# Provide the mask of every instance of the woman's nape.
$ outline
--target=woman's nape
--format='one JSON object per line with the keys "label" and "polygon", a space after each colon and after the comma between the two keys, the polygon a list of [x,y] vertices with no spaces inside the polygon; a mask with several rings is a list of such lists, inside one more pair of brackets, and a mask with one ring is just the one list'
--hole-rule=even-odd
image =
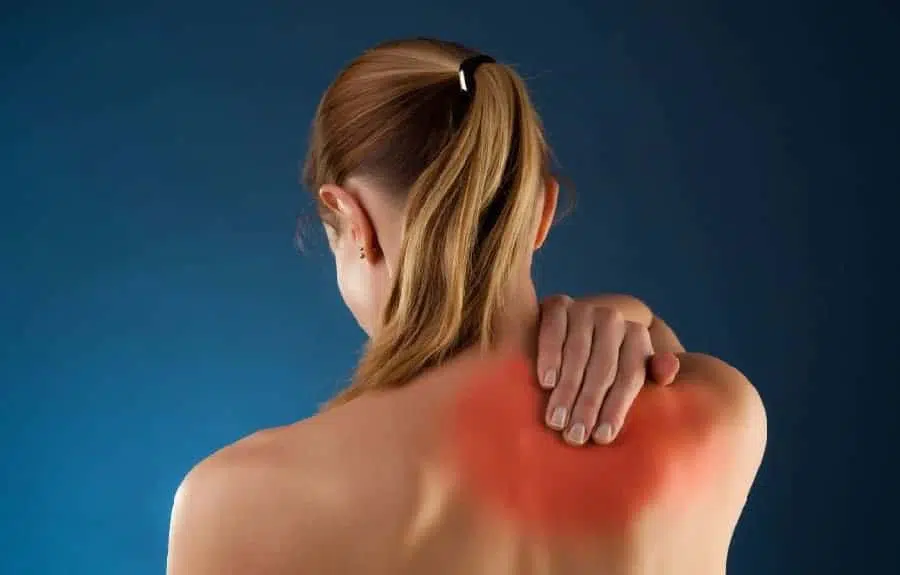
{"label": "woman's nape", "polygon": [[469,347],[490,347],[505,337],[520,338],[537,319],[537,299],[530,276],[531,254],[544,240],[555,213],[558,187],[550,172],[550,152],[523,80],[509,67],[491,62],[482,63],[473,74],[474,86],[461,86],[460,63],[478,54],[454,43],[423,39],[386,43],[364,53],[344,70],[324,94],[314,120],[304,175],[306,186],[315,193],[336,262],[339,289],[344,300],[371,339],[350,387],[333,401],[341,404],[369,390],[402,385],[423,371]]}

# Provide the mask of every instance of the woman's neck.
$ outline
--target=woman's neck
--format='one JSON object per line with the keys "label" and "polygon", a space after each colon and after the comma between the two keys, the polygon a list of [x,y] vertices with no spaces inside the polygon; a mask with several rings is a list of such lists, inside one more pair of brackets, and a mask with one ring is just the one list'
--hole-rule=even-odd
{"label": "woman's neck", "polygon": [[510,287],[504,301],[504,307],[500,317],[496,321],[494,327],[495,338],[493,348],[500,350],[524,354],[529,357],[536,357],[539,319],[539,306],[535,286],[530,279]]}

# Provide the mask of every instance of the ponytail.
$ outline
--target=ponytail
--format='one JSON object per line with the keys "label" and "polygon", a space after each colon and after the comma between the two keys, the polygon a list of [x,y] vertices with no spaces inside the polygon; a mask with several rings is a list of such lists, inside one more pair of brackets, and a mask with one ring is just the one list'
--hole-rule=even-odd
{"label": "ponytail", "polygon": [[530,249],[537,194],[541,193],[546,154],[542,133],[522,80],[503,65],[488,63],[477,68],[477,90],[470,90],[467,110],[452,137],[409,189],[399,262],[380,328],[368,344],[350,386],[331,401],[330,406],[342,404],[369,390],[386,389],[404,384],[424,370],[437,365],[463,349],[476,344],[486,349],[493,341],[492,327],[503,308],[505,289],[523,250]]}

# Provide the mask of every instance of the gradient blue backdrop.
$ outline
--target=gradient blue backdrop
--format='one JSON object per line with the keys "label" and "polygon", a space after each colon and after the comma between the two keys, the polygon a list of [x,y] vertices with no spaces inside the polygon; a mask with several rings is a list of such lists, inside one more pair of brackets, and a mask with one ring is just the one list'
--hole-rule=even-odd
{"label": "gradient blue backdrop", "polygon": [[306,254],[297,254],[292,241],[297,216],[310,213],[308,196],[296,184],[308,126],[318,97],[342,65],[372,43],[401,36],[434,35],[462,41],[518,66],[529,82],[566,175],[577,184],[578,209],[558,227],[538,261],[541,292],[631,292],[643,298],[674,326],[690,349],[718,354],[743,369],[761,390],[770,416],[769,452],[735,540],[731,573],[848,573],[889,556],[866,531],[881,507],[880,474],[859,475],[864,460],[887,455],[871,448],[889,424],[862,407],[860,388],[882,387],[878,372],[866,359],[877,344],[867,321],[882,314],[874,268],[894,265],[875,254],[887,245],[889,227],[868,199],[875,190],[897,192],[895,115],[887,35],[897,16],[885,5],[839,11],[824,4],[622,3],[560,1],[533,10],[518,2],[348,2],[251,2],[125,3],[5,2],[0,10],[0,467],[0,572],[11,574],[155,574],[163,571],[170,504],[179,479],[199,458],[247,433],[307,416],[349,376],[363,338],[335,291],[332,264],[315,222],[310,224]]}

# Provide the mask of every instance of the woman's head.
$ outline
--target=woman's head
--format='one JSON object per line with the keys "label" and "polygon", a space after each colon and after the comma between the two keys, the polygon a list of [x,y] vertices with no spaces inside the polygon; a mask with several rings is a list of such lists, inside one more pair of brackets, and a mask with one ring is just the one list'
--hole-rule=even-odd
{"label": "woman's head", "polygon": [[479,66],[466,87],[461,84],[460,63],[478,54],[455,43],[418,39],[383,44],[364,53],[343,70],[321,99],[315,119],[304,174],[305,184],[315,195],[335,257],[340,294],[371,339],[350,388],[336,399],[340,403],[368,390],[401,384],[464,348],[476,344],[489,345],[513,285],[529,281],[532,252],[544,241],[556,207],[557,185],[551,175],[549,149],[522,79],[510,68],[490,61]]}

